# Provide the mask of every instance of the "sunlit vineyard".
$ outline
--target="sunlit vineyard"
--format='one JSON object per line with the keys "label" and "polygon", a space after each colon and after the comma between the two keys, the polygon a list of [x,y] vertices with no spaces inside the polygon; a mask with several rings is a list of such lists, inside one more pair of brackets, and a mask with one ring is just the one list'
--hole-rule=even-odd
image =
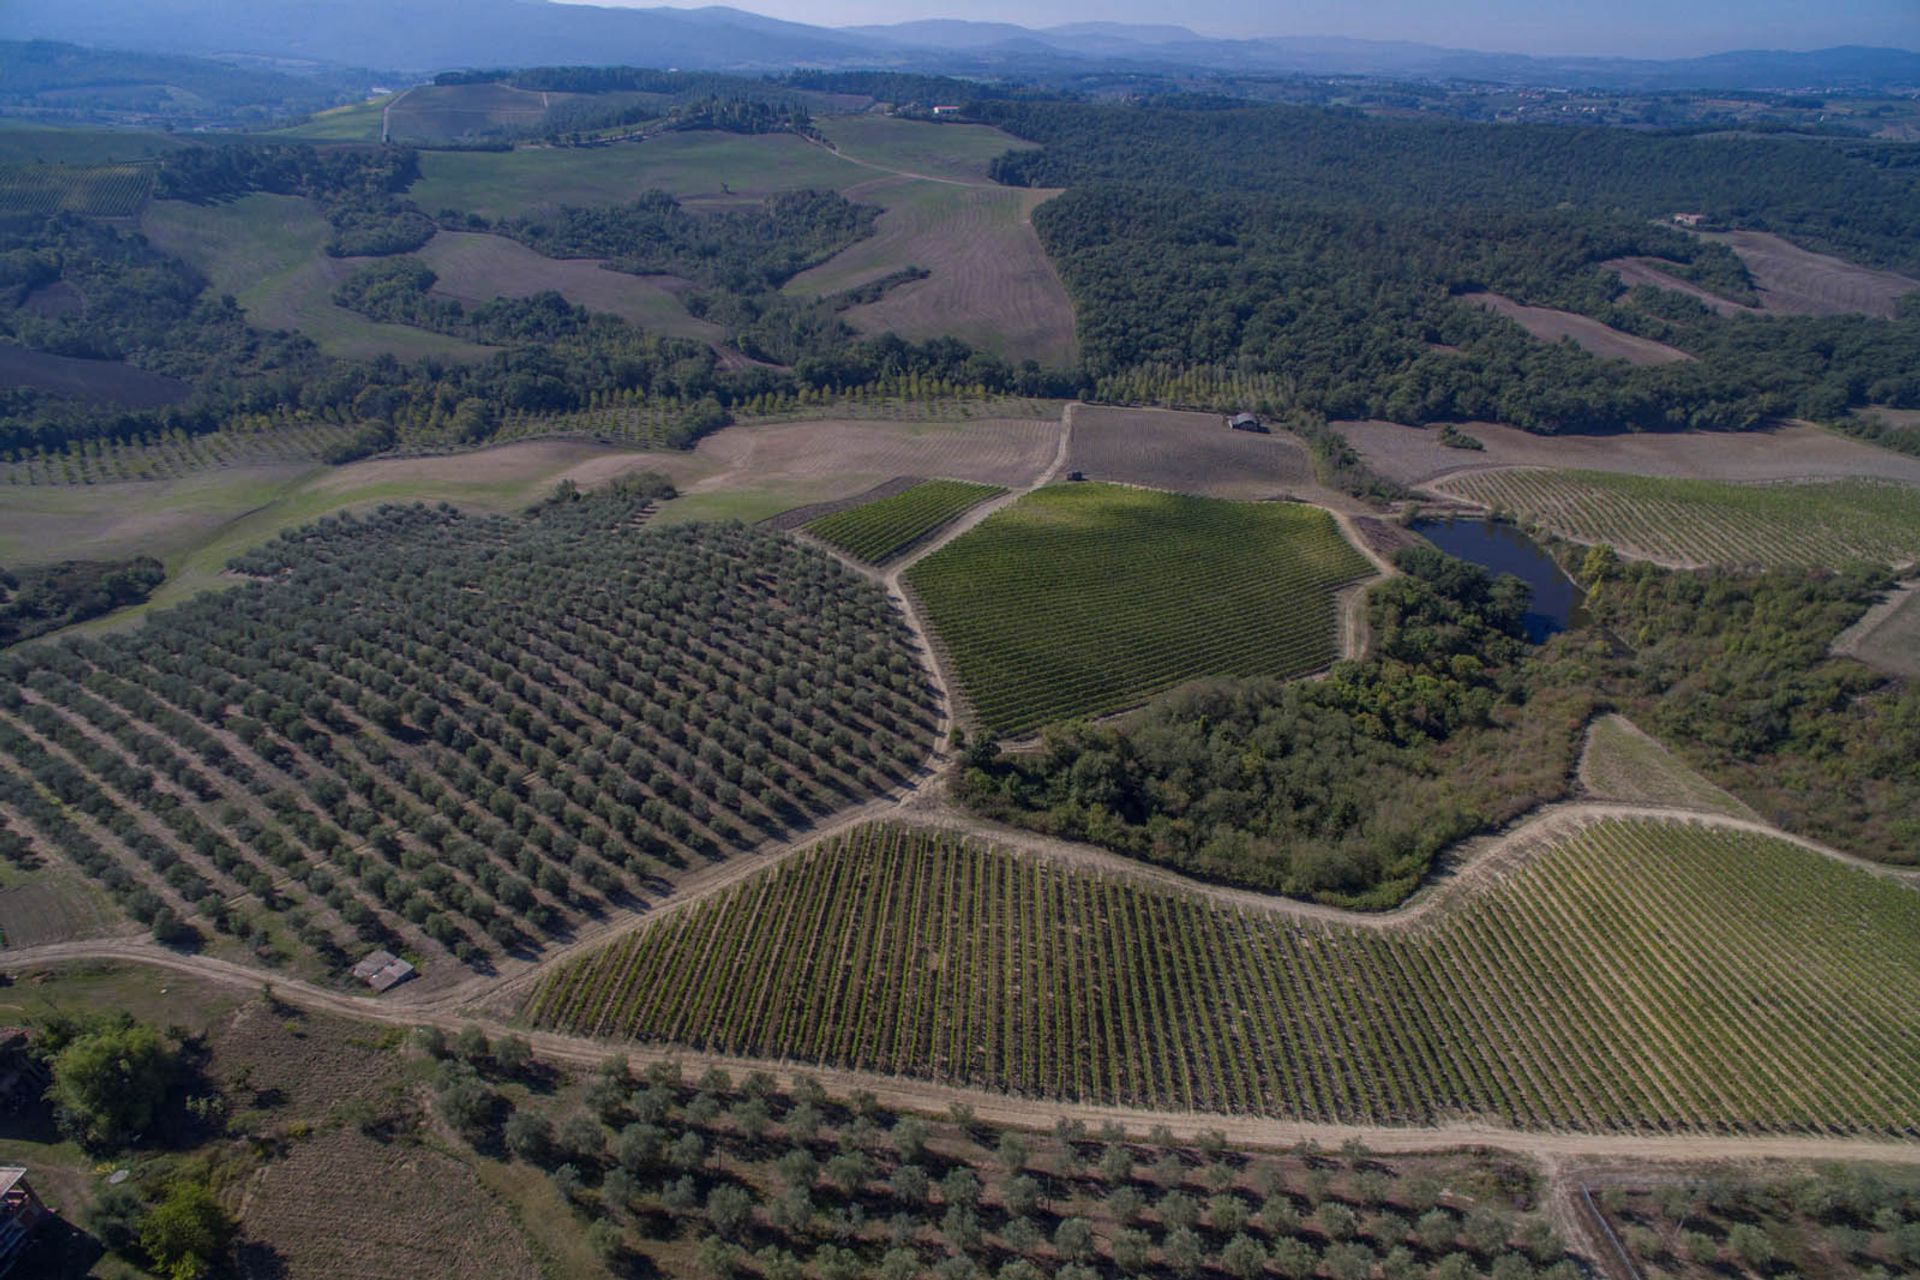
{"label": "sunlit vineyard", "polygon": [[555,973],[527,1010],[542,1026],[923,1077],[1032,1095],[1179,1110],[1217,1110],[1355,1123],[1430,1123],[1469,1113],[1540,1128],[1911,1132],[1920,1117],[1920,894],[1776,839],[1673,822],[1606,821],[1573,834],[1501,880],[1401,931],[1300,922],[916,829],[875,824],[823,844]]}
{"label": "sunlit vineyard", "polygon": [[989,733],[1009,736],[1058,720],[1119,710],[1187,680],[1207,676],[1290,676],[1326,665],[1336,655],[1335,591],[1369,572],[1367,560],[1345,542],[1330,514],[1317,508],[1287,503],[1234,503],[1100,484],[1068,484],[1039,489],[910,568],[906,579],[925,605],[959,678],[971,717]]}
{"label": "sunlit vineyard", "polygon": [[233,567],[254,582],[149,618],[143,629],[105,639],[24,647],[0,657],[0,817],[33,855],[69,860],[160,936],[186,936],[197,920],[275,963],[307,956],[329,971],[373,943],[429,961],[449,953],[482,968],[503,951],[536,951],[593,917],[658,897],[680,871],[732,855],[888,788],[922,764],[932,733],[920,667],[884,594],[816,549],[734,524],[646,530],[644,505],[603,497],[558,505],[531,519],[464,517],[447,508],[385,508],[366,520],[333,516],[241,557]]}
{"label": "sunlit vineyard", "polygon": [[856,558],[878,565],[892,559],[974,506],[1006,491],[997,486],[952,480],[929,480],[890,496],[852,508],[822,516],[803,526],[807,531]]}
{"label": "sunlit vineyard", "polygon": [[1433,486],[1442,492],[1515,515],[1554,534],[1579,542],[1611,544],[1624,555],[1686,566],[1715,564],[1777,566],[1834,565],[1856,559],[1897,565],[1920,559],[1920,491],[1903,484],[1863,480],[1747,485],[1713,481],[1632,476],[1607,472],[1508,469],[1452,475]]}
{"label": "sunlit vineyard", "polygon": [[63,212],[102,217],[130,217],[139,214],[152,192],[153,167],[134,164],[79,166],[35,164],[0,164],[0,213],[50,214]]}
{"label": "sunlit vineyard", "polygon": [[350,440],[359,428],[318,421],[261,418],[251,421],[242,418],[213,433],[191,434],[175,429],[120,439],[94,438],[70,441],[61,450],[20,450],[0,455],[0,485],[90,485],[124,481],[176,478],[220,467],[287,462],[318,462],[329,450]]}

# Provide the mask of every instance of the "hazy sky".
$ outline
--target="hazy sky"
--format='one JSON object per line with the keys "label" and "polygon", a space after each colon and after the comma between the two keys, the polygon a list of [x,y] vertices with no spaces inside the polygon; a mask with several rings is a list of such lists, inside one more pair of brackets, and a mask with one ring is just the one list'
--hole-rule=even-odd
{"label": "hazy sky", "polygon": [[[932,17],[1015,22],[1030,28],[1092,19],[1177,24],[1211,35],[1335,35],[1387,40],[1402,39],[1453,47],[1531,53],[1672,57],[1736,49],[1811,49],[1843,44],[1868,44],[1920,49],[1920,0],[1182,0],[1181,4],[1160,0],[733,0],[735,7],[817,25],[884,23]],[[598,0],[652,8],[661,0]]]}

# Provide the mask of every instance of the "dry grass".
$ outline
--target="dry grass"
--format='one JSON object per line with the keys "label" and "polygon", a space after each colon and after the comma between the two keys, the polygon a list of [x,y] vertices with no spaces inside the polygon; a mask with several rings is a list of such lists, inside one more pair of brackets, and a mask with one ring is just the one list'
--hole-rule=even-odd
{"label": "dry grass", "polygon": [[1619,715],[1609,715],[1595,721],[1590,729],[1579,767],[1581,783],[1594,798],[1723,814],[1755,820],[1756,816],[1745,804],[1695,772],[1659,742]]}
{"label": "dry grass", "polygon": [[1856,313],[1892,318],[1899,297],[1920,290],[1920,282],[1894,273],[1865,268],[1838,258],[1805,250],[1778,236],[1756,231],[1695,232],[1694,235],[1729,246],[1745,263],[1758,288],[1762,310],[1773,313],[1823,316]]}
{"label": "dry grass", "polygon": [[1498,424],[1468,423],[1465,429],[1485,445],[1484,451],[1450,449],[1440,443],[1440,430],[1371,421],[1334,423],[1375,471],[1402,484],[1420,485],[1453,472],[1495,466],[1533,466],[1619,472],[1637,475],[1736,481],[1769,481],[1859,477],[1895,479],[1920,485],[1920,458],[1898,454],[1809,425],[1796,424],[1768,430],[1734,433],[1694,432],[1545,436]]}
{"label": "dry grass", "polygon": [[1920,583],[1906,583],[1835,640],[1833,652],[1856,659],[1886,673],[1912,680],[1920,680]]}
{"label": "dry grass", "polygon": [[542,1270],[509,1211],[483,1186],[467,1163],[423,1146],[399,1143],[384,1145],[350,1130],[329,1132],[295,1147],[291,1155],[266,1169],[250,1193],[243,1218],[247,1242],[242,1251],[241,1275],[286,1280],[354,1278],[361,1280],[427,1280],[431,1277],[535,1277]]}
{"label": "dry grass", "polygon": [[1061,428],[1056,421],[987,419],[961,423],[907,423],[876,421],[811,421],[728,428],[699,442],[693,457],[717,465],[717,472],[694,487],[699,490],[797,480],[824,480],[847,496],[899,475],[934,475],[1011,487],[1031,483],[1052,460]]}
{"label": "dry grass", "polygon": [[679,295],[687,283],[668,276],[645,277],[603,268],[599,259],[552,259],[506,237],[482,233],[440,231],[416,256],[438,276],[434,292],[472,306],[501,297],[525,297],[546,290],[556,291],[573,304],[618,316],[646,330],[713,343],[724,340],[724,329],[689,315]]}
{"label": "dry grass", "polygon": [[1463,294],[1460,300],[1511,319],[1535,338],[1554,343],[1569,339],[1596,356],[1623,360],[1636,365],[1655,365],[1693,359],[1684,352],[1661,343],[1622,332],[1588,317],[1557,309],[1529,306],[1493,293]]}
{"label": "dry grass", "polygon": [[46,873],[31,881],[0,889],[0,947],[13,948],[28,947],[128,931],[127,922],[99,890],[67,874]]}
{"label": "dry grass", "polygon": [[1300,444],[1284,433],[1259,434],[1226,430],[1220,415],[1084,406],[1076,410],[1074,433],[1066,465],[1092,479],[1145,486],[1216,498],[1247,500],[1295,494],[1316,484],[1311,464]]}

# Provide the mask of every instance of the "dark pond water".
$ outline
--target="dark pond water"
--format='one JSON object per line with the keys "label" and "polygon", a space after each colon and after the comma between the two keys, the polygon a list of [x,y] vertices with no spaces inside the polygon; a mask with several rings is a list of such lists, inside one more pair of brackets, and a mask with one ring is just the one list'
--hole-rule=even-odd
{"label": "dark pond water", "polygon": [[1474,519],[1420,519],[1410,527],[1446,553],[1475,564],[1495,574],[1513,574],[1531,587],[1531,606],[1524,620],[1529,639],[1538,644],[1553,634],[1585,623],[1584,593],[1537,543],[1514,525]]}

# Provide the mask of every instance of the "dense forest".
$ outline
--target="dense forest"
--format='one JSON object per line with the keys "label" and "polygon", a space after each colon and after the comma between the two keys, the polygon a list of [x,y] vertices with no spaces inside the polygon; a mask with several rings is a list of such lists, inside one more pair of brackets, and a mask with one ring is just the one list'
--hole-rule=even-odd
{"label": "dense forest", "polygon": [[[1744,266],[1728,251],[1654,222],[1679,208],[1783,235],[1866,262],[1913,270],[1920,261],[1920,173],[1909,148],[1769,139],[1679,138],[1605,130],[1390,121],[1296,108],[1250,109],[1222,102],[1207,108],[1110,108],[1061,103],[975,103],[971,114],[1045,146],[996,160],[1001,181],[1070,188],[1036,212],[1035,224],[1075,298],[1087,375],[1115,399],[1162,398],[1172,377],[1194,367],[1276,374],[1287,384],[1272,408],[1295,404],[1336,417],[1381,416],[1414,423],[1490,417],[1544,432],[1614,428],[1745,427],[1788,415],[1834,420],[1861,403],[1920,405],[1920,310],[1909,304],[1898,319],[1720,316],[1674,293],[1627,289],[1602,263],[1623,256],[1660,257],[1680,275],[1738,301],[1755,296]],[[1639,368],[1530,339],[1515,325],[1457,300],[1479,290],[1575,311],[1680,348],[1696,360]]]}

